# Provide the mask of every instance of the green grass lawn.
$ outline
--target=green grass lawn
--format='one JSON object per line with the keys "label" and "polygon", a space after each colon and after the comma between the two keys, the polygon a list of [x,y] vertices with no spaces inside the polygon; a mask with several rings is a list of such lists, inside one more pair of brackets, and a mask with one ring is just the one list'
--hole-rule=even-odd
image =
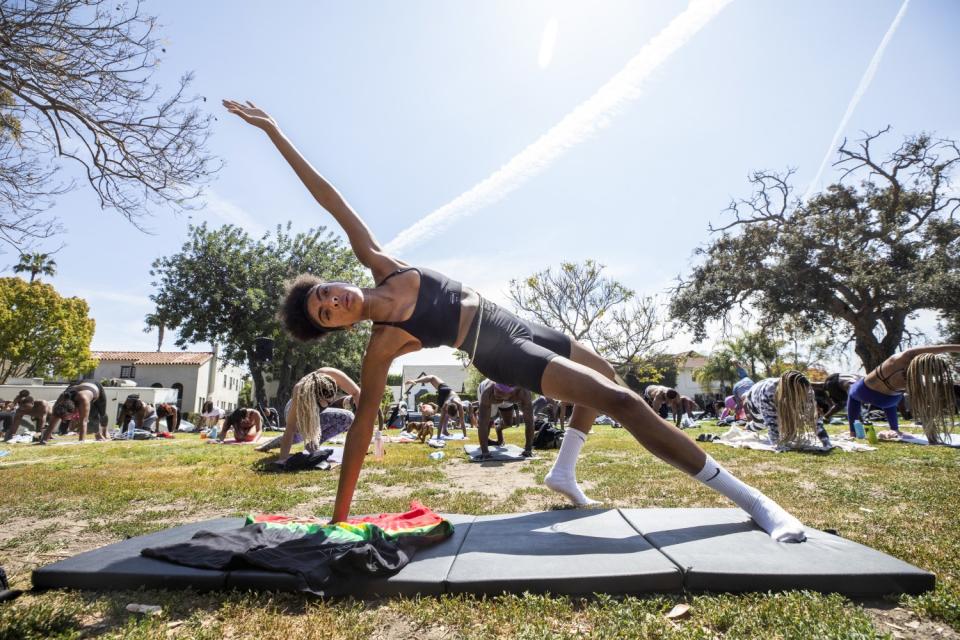
{"label": "green grass lawn", "polygon": [[[779,454],[732,449],[708,443],[700,444],[738,476],[762,489],[810,526],[831,530],[937,573],[938,590],[923,596],[865,602],[806,592],[740,595],[670,595],[642,598],[522,596],[327,601],[295,594],[197,593],[177,591],[106,592],[44,592],[0,605],[0,640],[36,638],[387,638],[779,638],[960,637],[960,450],[882,443],[875,453]],[[184,522],[256,511],[330,515],[337,471],[283,475],[263,473],[263,461],[273,458],[246,447],[205,445],[195,436],[178,435],[176,440],[47,447],[11,446],[12,454],[0,459],[0,564],[7,569],[15,588],[28,589],[30,570],[75,553]],[[565,504],[541,484],[557,452],[539,452],[537,461],[485,468],[462,461],[457,446],[448,446],[446,459],[432,462],[427,446],[389,444],[383,461],[367,460],[352,512],[403,511],[414,497],[437,511],[482,514],[558,508]],[[624,430],[598,426],[586,445],[577,471],[590,496],[610,507],[686,507],[731,506],[727,501],[642,451]],[[163,605],[161,616],[145,618],[123,610],[131,602]],[[672,621],[664,615],[678,602],[690,605],[689,615]],[[523,434],[511,428],[507,440],[519,445]]]}

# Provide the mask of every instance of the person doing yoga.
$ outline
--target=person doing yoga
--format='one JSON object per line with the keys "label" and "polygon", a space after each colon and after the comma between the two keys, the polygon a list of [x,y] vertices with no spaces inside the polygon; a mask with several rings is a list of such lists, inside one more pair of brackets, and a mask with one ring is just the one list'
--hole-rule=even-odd
{"label": "person doing yoga", "polygon": [[22,419],[29,417],[34,421],[36,433],[38,436],[43,433],[44,426],[52,413],[52,404],[44,400],[35,399],[29,395],[19,395],[16,400],[17,404],[11,421],[3,437],[5,441],[12,439],[15,435]]}
{"label": "person doing yoga", "polygon": [[414,384],[420,384],[429,383],[437,389],[437,406],[435,410],[440,416],[439,434],[443,436],[450,436],[446,424],[452,416],[450,409],[452,407],[461,426],[464,437],[466,437],[466,427],[462,404],[457,393],[439,377],[434,375],[425,375],[407,382],[403,391],[404,396]]}
{"label": "person doing yoga", "polygon": [[217,443],[225,442],[226,433],[232,428],[234,432],[234,439],[236,443],[253,443],[258,441],[263,431],[263,419],[258,410],[245,408],[237,408],[227,418],[217,437]]}
{"label": "person doing yoga", "polygon": [[[277,462],[284,462],[289,458],[292,445],[296,442],[303,441],[305,450],[309,452],[316,451],[321,444],[347,432],[354,420],[354,413],[346,409],[330,406],[345,394],[353,398],[354,403],[360,403],[361,390],[354,380],[340,370],[332,367],[322,367],[301,378],[294,387],[291,397],[285,407],[285,430],[279,441],[280,453]],[[272,448],[272,442],[257,449],[263,451]],[[382,412],[379,415],[382,429]]]}
{"label": "person doing yoga", "polygon": [[776,378],[765,378],[751,386],[744,399],[746,410],[754,420],[761,421],[768,430],[770,442],[779,445],[787,445],[795,442],[809,430],[813,431],[824,446],[830,447],[831,443],[821,421],[817,421],[813,389],[810,382],[805,375],[797,371],[789,371]]}
{"label": "person doing yoga", "polygon": [[103,387],[99,383],[91,381],[86,381],[70,386],[61,394],[54,403],[52,414],[44,431],[39,443],[44,444],[48,441],[53,432],[62,421],[69,421],[76,424],[80,442],[85,441],[88,425],[88,420],[95,420],[99,425],[95,440],[107,440],[106,430],[108,422],[106,412],[106,398]]}
{"label": "person doing yoga", "polygon": [[[150,404],[144,402],[136,397],[128,397],[122,405],[118,421],[121,432],[128,433],[133,429],[141,430],[151,432],[158,428],[158,417],[157,408]],[[132,420],[134,427],[129,427]]]}
{"label": "person doing yoga", "polygon": [[480,372],[490,379],[574,403],[575,409],[554,466],[545,477],[545,484],[579,506],[593,503],[576,483],[575,464],[596,416],[602,412],[624,425],[633,437],[656,456],[731,499],[777,541],[804,541],[804,526],[770,498],[730,474],[681,431],[660,418],[638,394],[617,384],[613,367],[589,347],[553,329],[522,319],[479,295],[477,291],[431,269],[414,267],[386,253],[364,222],[331,184],[308,163],[268,114],[251,103],[223,101],[227,110],[265,132],[314,198],[342,227],[358,260],[371,271],[376,287],[364,288],[345,282],[326,282],[306,273],[289,283],[280,312],[285,327],[296,339],[314,340],[366,320],[374,321],[362,363],[361,388],[365,389],[347,437],[332,516],[334,523],[347,519],[392,361],[401,355],[443,345],[463,350]]}
{"label": "person doing yoga", "polygon": [[732,360],[731,364],[735,369],[737,380],[732,389],[732,394],[735,404],[735,416],[740,414],[744,408],[744,402],[746,394],[754,384],[754,382],[748,372],[738,360]]}
{"label": "person doing yoga", "polygon": [[644,397],[653,409],[654,412],[665,418],[667,409],[672,412],[675,419],[675,423],[678,427],[680,423],[680,414],[682,413],[681,396],[675,389],[660,385],[650,385],[644,391]]}
{"label": "person doing yoga", "polygon": [[850,388],[863,377],[857,374],[843,373],[833,373],[828,376],[822,384],[822,388],[827,405],[824,413],[822,417],[824,421],[828,420],[842,408],[846,408]]}
{"label": "person doing yoga", "polygon": [[862,404],[884,410],[890,428],[899,433],[897,408],[905,392],[909,393],[910,406],[915,420],[922,423],[924,433],[931,443],[941,443],[950,433],[954,423],[955,405],[952,374],[949,361],[941,353],[960,353],[960,345],[947,344],[910,348],[888,358],[865,377],[855,382],[850,388],[847,403],[847,412],[851,435],[854,433],[853,423],[862,418]]}
{"label": "person doing yoga", "polygon": [[[493,407],[497,407],[498,411],[509,410],[512,415],[514,405],[520,405],[525,425],[525,443],[522,455],[526,457],[532,457],[532,448],[535,431],[532,395],[529,390],[520,387],[496,383],[486,378],[478,385],[477,392],[479,404],[478,433],[478,439],[481,450],[480,459],[489,458],[489,436],[490,420]],[[497,434],[497,444],[503,446],[503,430],[506,425],[506,420],[501,415],[501,421],[496,428]]]}

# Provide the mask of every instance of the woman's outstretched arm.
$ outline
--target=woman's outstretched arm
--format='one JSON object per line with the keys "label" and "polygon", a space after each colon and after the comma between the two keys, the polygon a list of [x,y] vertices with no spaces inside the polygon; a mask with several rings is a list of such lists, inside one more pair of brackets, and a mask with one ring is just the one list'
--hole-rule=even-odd
{"label": "woman's outstretched arm", "polygon": [[265,131],[283,156],[308,190],[322,207],[328,211],[346,233],[352,248],[359,261],[372,271],[374,279],[378,282],[404,264],[386,255],[368,227],[333,186],[308,162],[283,133],[271,116],[248,101],[245,105],[236,101],[224,100],[223,104],[229,112],[235,114],[248,123]]}
{"label": "woman's outstretched arm", "polygon": [[914,356],[926,353],[938,354],[943,353],[960,353],[960,345],[950,344],[946,344],[944,345],[931,345],[914,347],[904,350],[904,353],[909,353]]}
{"label": "woman's outstretched arm", "polygon": [[351,396],[356,400],[361,395],[361,388],[346,374],[340,370],[332,367],[321,367],[316,371],[322,374],[329,376],[345,394]]}

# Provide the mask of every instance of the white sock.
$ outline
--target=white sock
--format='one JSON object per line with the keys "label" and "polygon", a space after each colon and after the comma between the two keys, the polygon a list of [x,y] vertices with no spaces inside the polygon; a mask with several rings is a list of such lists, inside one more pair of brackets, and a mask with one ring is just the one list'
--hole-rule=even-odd
{"label": "white sock", "polygon": [[575,473],[575,468],[578,456],[586,440],[586,434],[574,428],[570,428],[565,431],[560,450],[554,465],[550,472],[545,476],[545,483],[547,487],[565,496],[577,506],[586,506],[599,503],[587,497],[577,483]]}
{"label": "white sock", "polygon": [[806,539],[804,528],[801,522],[787,512],[775,502],[756,489],[737,479],[715,461],[711,456],[707,454],[704,468],[693,477],[728,498],[749,514],[753,520],[775,540],[779,542],[801,542]]}

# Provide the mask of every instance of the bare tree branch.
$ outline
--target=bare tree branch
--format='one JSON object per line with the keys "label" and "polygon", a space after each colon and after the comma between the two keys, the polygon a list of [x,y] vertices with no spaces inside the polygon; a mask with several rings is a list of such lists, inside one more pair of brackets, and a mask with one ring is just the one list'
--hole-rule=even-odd
{"label": "bare tree branch", "polygon": [[[171,96],[163,98],[151,79],[164,50],[157,39],[155,18],[142,14],[140,1],[119,3],[102,0],[0,0],[0,94],[12,98],[0,104],[0,113],[18,124],[19,144],[7,150],[0,175],[31,176],[28,189],[19,193],[7,187],[7,198],[0,196],[0,216],[15,208],[30,208],[30,193],[51,197],[75,186],[71,183],[55,186],[51,181],[59,167],[47,160],[42,173],[26,167],[44,155],[53,155],[77,164],[103,207],[115,209],[134,224],[145,215],[145,204],[165,204],[177,209],[189,208],[220,164],[205,151],[212,116],[201,114],[198,107],[206,99],[187,95],[191,74],[184,74]],[[2,185],[15,181],[10,177]]]}

